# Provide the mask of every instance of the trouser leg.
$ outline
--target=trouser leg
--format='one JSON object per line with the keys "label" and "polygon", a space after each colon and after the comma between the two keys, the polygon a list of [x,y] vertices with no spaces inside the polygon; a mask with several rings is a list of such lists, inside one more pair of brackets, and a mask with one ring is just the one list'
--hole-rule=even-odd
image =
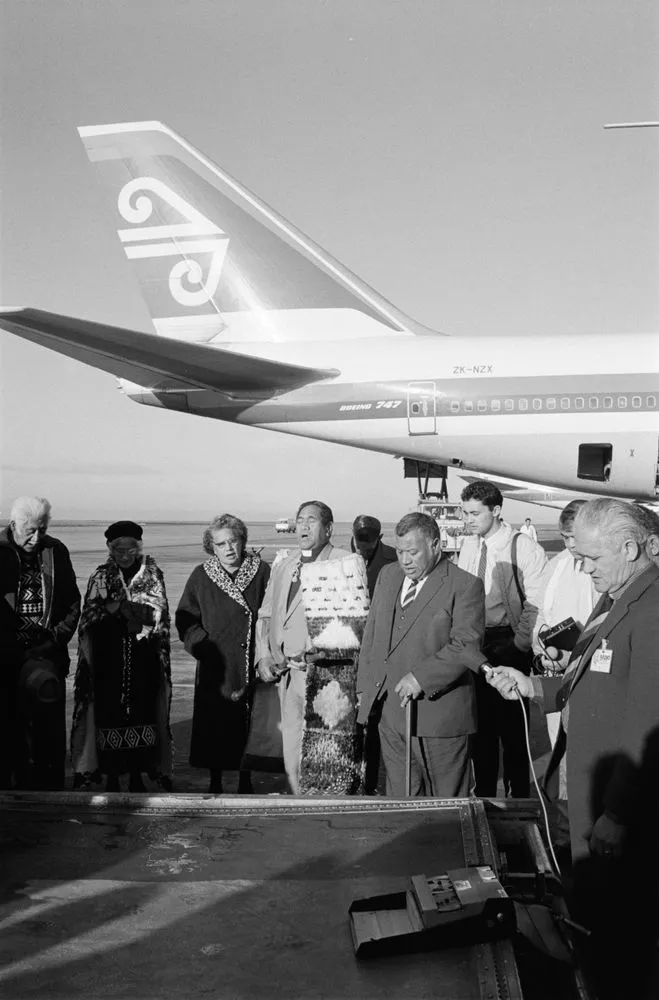
{"label": "trouser leg", "polygon": [[52,704],[36,705],[30,715],[29,724],[32,762],[30,784],[35,790],[60,790],[64,789],[66,744],[65,697]]}
{"label": "trouser leg", "polygon": [[477,712],[477,731],[472,741],[472,750],[475,781],[475,794],[479,797],[496,797],[497,787],[499,768],[499,740],[498,711],[499,703],[505,704],[504,700],[496,690],[488,685],[485,679],[479,675],[475,678]]}
{"label": "trouser leg", "polygon": [[515,797],[526,798],[530,793],[529,758],[526,743],[523,711],[526,716],[528,726],[529,712],[528,699],[509,701],[500,698],[499,719],[500,737],[503,749],[503,772],[505,792]]}
{"label": "trouser leg", "polygon": [[300,773],[306,689],[306,675],[304,671],[291,669],[279,681],[284,766],[292,793],[297,796],[300,792]]}
{"label": "trouser leg", "polygon": [[[406,750],[405,733],[393,724],[385,710],[379,724],[379,732],[381,752],[386,774],[386,793],[388,797],[397,798],[404,798],[406,794]],[[418,749],[418,740],[414,737],[412,741],[411,797],[421,796],[424,788],[422,759]]]}
{"label": "trouser leg", "polygon": [[414,741],[416,750],[420,754],[423,766],[424,782],[426,795],[437,798],[468,797],[471,780],[470,737],[465,735],[453,737],[422,737]]}

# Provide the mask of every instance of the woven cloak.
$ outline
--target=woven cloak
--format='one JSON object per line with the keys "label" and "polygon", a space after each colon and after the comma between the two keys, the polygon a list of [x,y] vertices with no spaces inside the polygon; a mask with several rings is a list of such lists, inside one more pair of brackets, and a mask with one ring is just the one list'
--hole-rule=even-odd
{"label": "woven cloak", "polygon": [[301,571],[301,593],[306,622],[314,653],[322,654],[322,658],[308,665],[306,673],[306,695],[300,785],[301,793],[342,795],[359,793],[363,784],[362,740],[356,724],[356,671],[357,659],[370,604],[365,565],[360,555],[355,554],[339,559],[304,564]]}

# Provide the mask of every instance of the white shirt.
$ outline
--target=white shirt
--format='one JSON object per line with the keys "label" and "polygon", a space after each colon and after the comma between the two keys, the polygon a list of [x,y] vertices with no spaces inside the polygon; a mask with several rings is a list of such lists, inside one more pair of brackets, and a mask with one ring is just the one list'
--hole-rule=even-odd
{"label": "white shirt", "polygon": [[588,574],[583,571],[583,564],[581,560],[575,560],[571,553],[566,549],[550,561],[545,572],[538,614],[533,633],[533,649],[535,653],[542,653],[542,648],[538,640],[538,634],[543,625],[553,626],[571,616],[582,628],[590,615],[599,597]]}
{"label": "white shirt", "polygon": [[527,535],[532,538],[532,540],[537,542],[537,533],[535,527],[531,524],[527,525],[525,523],[520,526],[519,531]]}
{"label": "white shirt", "polygon": [[487,558],[484,585],[485,589],[486,625],[492,627],[509,624],[505,607],[497,581],[492,575],[496,562],[505,557],[504,561],[510,562],[510,548],[513,532],[510,526],[501,524],[498,531],[486,539],[474,536],[467,537],[460,551],[458,566],[477,577],[483,543],[487,548]]}
{"label": "white shirt", "polygon": [[422,588],[428,578],[428,574],[416,582],[406,576],[403,582],[400,595],[400,601],[402,606],[406,596],[412,587],[417,586],[418,588],[416,592],[415,600]]}

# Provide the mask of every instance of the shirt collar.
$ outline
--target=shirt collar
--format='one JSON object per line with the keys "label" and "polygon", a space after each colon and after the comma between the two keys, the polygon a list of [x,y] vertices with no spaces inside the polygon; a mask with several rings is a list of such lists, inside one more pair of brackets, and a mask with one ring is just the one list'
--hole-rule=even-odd
{"label": "shirt collar", "polygon": [[498,531],[488,538],[481,538],[480,542],[486,545],[488,553],[494,553],[503,549],[510,542],[513,533],[511,528],[505,524],[501,524]]}

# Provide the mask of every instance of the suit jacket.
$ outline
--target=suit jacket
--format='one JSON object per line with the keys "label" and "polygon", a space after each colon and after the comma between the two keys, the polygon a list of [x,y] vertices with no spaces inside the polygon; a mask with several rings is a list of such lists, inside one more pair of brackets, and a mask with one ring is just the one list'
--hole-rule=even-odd
{"label": "suit jacket", "polygon": [[[485,624],[484,590],[482,581],[443,558],[430,573],[418,596],[405,611],[394,636],[393,631],[395,609],[405,576],[397,564],[384,567],[379,576],[367,622],[359,658],[357,684],[361,697],[358,722],[366,723],[376,699],[386,691],[398,702],[398,696],[392,694],[394,686],[407,672],[412,672],[423,689],[423,696],[417,702],[417,720],[415,735],[451,737],[476,732],[476,718],[472,670],[476,671],[485,660],[481,650]],[[405,713],[399,707],[402,732]]]}
{"label": "suit jacket", "polygon": [[[375,586],[380,572],[384,566],[397,561],[397,554],[394,548],[379,541],[374,553],[366,564],[367,583],[370,597],[373,597]],[[353,539],[351,542],[351,551],[357,552]]]}
{"label": "suit jacket", "polygon": [[[658,810],[659,760],[659,568],[652,566],[639,575],[616,601],[582,656],[571,686],[567,740],[561,730],[546,772],[545,787],[550,797],[556,797],[559,762],[567,744],[567,777],[572,848],[575,859],[587,851],[586,838],[596,818],[606,809],[627,826],[636,827]],[[541,678],[545,712],[563,709],[570,685],[559,678]],[[612,652],[611,671],[607,673],[592,670],[593,655],[604,638]]]}
{"label": "suit jacket", "polygon": [[[274,663],[281,667],[285,663],[284,644],[285,639],[299,647],[300,652],[311,649],[311,644],[304,616],[296,613],[301,607],[301,587],[297,593],[289,608],[286,607],[293,574],[301,560],[299,550],[282,560],[273,567],[269,582],[259,612],[256,635],[255,662]],[[342,558],[351,554],[347,550],[333,547],[329,542],[319,554],[316,561]]]}

